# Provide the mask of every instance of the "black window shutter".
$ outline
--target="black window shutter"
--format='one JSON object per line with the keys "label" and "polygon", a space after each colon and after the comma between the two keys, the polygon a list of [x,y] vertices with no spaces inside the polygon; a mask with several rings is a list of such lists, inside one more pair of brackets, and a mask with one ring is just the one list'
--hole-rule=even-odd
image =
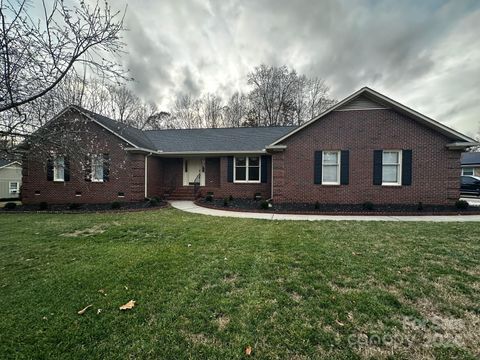
{"label": "black window shutter", "polygon": [[103,180],[104,182],[109,181],[110,167],[110,159],[109,154],[103,154]]}
{"label": "black window shutter", "polygon": [[349,183],[349,151],[347,150],[342,150],[341,153],[340,177],[340,184],[343,185],[348,185]]}
{"label": "black window shutter", "polygon": [[91,160],[90,156],[87,155],[85,158],[84,169],[84,173],[85,181],[91,181],[91,170],[92,172],[91,165]]}
{"label": "black window shutter", "polygon": [[229,182],[233,182],[233,164],[234,160],[233,156],[229,156],[227,159],[227,181]]}
{"label": "black window shutter", "polygon": [[47,166],[46,170],[47,174],[47,181],[53,181],[54,173],[53,164],[53,160],[51,159],[47,159]]}
{"label": "black window shutter", "polygon": [[403,150],[402,153],[402,185],[407,185],[407,186],[411,185],[412,181],[412,150]]}
{"label": "black window shutter", "polygon": [[382,172],[383,154],[383,150],[374,150],[373,169],[373,184],[376,185],[381,185],[382,183]]}
{"label": "black window shutter", "polygon": [[68,158],[65,158],[64,163],[64,180],[65,182],[70,181],[70,162]]}
{"label": "black window shutter", "polygon": [[322,151],[315,151],[314,156],[314,184],[321,184],[322,182]]}
{"label": "black window shutter", "polygon": [[271,158],[268,156],[264,155],[262,156],[261,157],[261,182],[263,183],[267,183],[268,179],[268,170],[270,166],[270,162]]}

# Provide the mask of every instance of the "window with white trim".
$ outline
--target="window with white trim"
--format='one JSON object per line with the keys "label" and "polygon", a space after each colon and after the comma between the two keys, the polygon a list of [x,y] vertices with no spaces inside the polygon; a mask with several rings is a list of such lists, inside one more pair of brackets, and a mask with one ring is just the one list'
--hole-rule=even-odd
{"label": "window with white trim", "polygon": [[65,158],[63,157],[56,157],[53,162],[53,180],[56,181],[63,182],[65,178]]}
{"label": "window with white trim", "polygon": [[463,167],[462,170],[462,176],[474,176],[474,168],[470,167]]}
{"label": "window with white trim", "polygon": [[340,151],[322,151],[322,185],[340,185]]}
{"label": "window with white trim", "polygon": [[103,182],[104,180],[104,161],[103,154],[93,154],[91,160],[91,171],[92,169],[91,177],[91,181],[94,182]]}
{"label": "window with white trim", "polygon": [[19,190],[19,183],[17,182],[9,182],[9,193],[12,194],[18,194]]}
{"label": "window with white trim", "polygon": [[234,170],[234,182],[256,183],[260,183],[260,156],[247,156],[245,157],[235,157]]}
{"label": "window with white trim", "polygon": [[384,150],[382,157],[382,185],[401,185],[401,156],[402,154],[401,150]]}

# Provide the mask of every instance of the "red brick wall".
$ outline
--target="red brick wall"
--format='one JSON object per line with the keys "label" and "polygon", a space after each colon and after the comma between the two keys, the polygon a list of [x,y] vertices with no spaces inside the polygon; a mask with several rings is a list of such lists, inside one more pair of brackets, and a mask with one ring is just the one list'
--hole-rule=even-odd
{"label": "red brick wall", "polygon": [[148,197],[161,196],[162,194],[161,190],[163,182],[163,178],[162,178],[164,170],[163,165],[163,159],[153,156],[149,156],[147,159],[148,164],[147,167],[147,186],[148,190],[147,193]]}
{"label": "red brick wall", "polygon": [[[274,174],[273,199],[277,202],[313,202],[347,204],[358,204],[368,201],[379,204],[416,204],[421,201],[425,204],[451,204],[459,197],[460,151],[451,151],[445,147],[451,140],[435,131],[421,125],[413,120],[391,110],[361,110],[357,111],[335,111],[282,142],[288,146],[284,153],[273,154]],[[412,172],[412,186],[389,187],[373,185],[373,151],[382,149],[409,149],[413,150]],[[350,168],[349,185],[330,186],[314,184],[314,154],[315,150],[350,150]]]}
{"label": "red brick wall", "polygon": [[271,177],[271,172],[268,168],[268,181],[265,183],[240,183],[228,182],[227,172],[228,166],[228,157],[225,156],[220,158],[220,187],[206,187],[205,191],[210,191],[214,192],[214,196],[218,198],[223,197],[232,196],[235,198],[253,198],[255,193],[260,193],[262,197],[266,199],[270,198],[271,189],[271,185],[270,181]]}
{"label": "red brick wall", "polygon": [[220,158],[218,157],[216,158],[206,158],[205,161],[205,171],[206,169],[205,175],[206,177],[205,182],[205,186],[213,188],[218,188],[220,185]]}
{"label": "red brick wall", "polygon": [[[139,201],[144,199],[144,155],[127,153],[123,148],[131,146],[97,124],[86,119],[76,113],[71,113],[66,120],[81,120],[75,122],[75,126],[81,126],[82,130],[79,134],[79,142],[83,147],[86,153],[109,153],[111,164],[109,182],[94,182],[86,181],[84,172],[81,163],[84,159],[70,158],[70,164],[71,180],[66,182],[59,182],[47,181],[46,168],[46,159],[40,159],[34,154],[27,154],[23,166],[22,201],[27,204],[38,203],[44,201],[50,204],[75,203],[102,203],[116,201]],[[123,198],[118,196],[119,191],[125,194]],[[76,196],[76,192],[81,192],[81,196]],[[66,131],[70,128],[67,122]]]}

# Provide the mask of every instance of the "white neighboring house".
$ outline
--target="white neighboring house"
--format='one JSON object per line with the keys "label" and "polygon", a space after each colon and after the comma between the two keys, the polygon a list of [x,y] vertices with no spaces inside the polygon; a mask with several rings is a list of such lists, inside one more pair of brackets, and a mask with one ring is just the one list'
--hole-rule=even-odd
{"label": "white neighboring house", "polygon": [[19,198],[20,194],[20,190],[22,181],[22,168],[20,162],[14,161],[4,160],[0,159],[0,199],[10,199]]}

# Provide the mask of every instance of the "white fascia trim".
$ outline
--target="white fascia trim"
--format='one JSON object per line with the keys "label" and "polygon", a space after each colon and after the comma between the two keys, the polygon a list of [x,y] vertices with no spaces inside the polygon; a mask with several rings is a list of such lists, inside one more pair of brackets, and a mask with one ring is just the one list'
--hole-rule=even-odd
{"label": "white fascia trim", "polygon": [[453,136],[469,142],[475,142],[475,140],[464,135],[432,119],[426,116],[379,93],[367,87],[362,88],[331,107],[316,117],[288,133],[271,144],[269,146],[275,145],[291,136],[306,127],[335,110],[354,98],[364,93],[366,93],[370,95],[386,102],[397,108],[402,110],[407,113],[424,121],[429,124]]}
{"label": "white fascia trim", "polygon": [[148,152],[153,154],[165,156],[178,155],[189,155],[193,156],[198,155],[219,155],[226,154],[230,155],[239,154],[264,154],[267,152],[264,150],[240,151],[196,151],[174,152],[164,152],[160,150],[154,151],[149,149],[141,148],[125,148],[126,151],[139,151]]}
{"label": "white fascia trim", "polygon": [[266,150],[285,150],[287,147],[287,145],[270,145],[265,147]]}
{"label": "white fascia trim", "polygon": [[14,165],[12,164],[16,164],[20,166],[22,165],[17,161],[13,161],[13,162],[7,164],[3,166],[0,166],[0,170],[1,169]]}
{"label": "white fascia trim", "polygon": [[476,146],[480,145],[480,143],[474,141],[472,142],[456,142],[447,144],[446,147],[450,149],[464,149],[469,147]]}

